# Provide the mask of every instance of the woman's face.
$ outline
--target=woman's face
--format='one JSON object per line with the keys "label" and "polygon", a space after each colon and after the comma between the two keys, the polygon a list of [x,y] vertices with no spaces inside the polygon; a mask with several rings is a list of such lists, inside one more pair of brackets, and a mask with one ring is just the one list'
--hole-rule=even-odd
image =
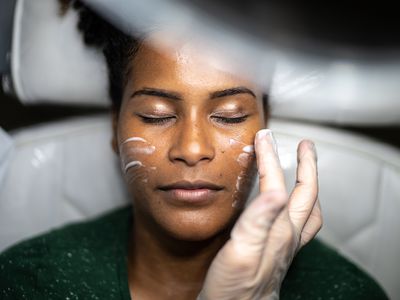
{"label": "woman's face", "polygon": [[266,126],[261,91],[247,81],[208,66],[197,57],[196,51],[186,44],[177,51],[165,53],[159,52],[147,45],[143,45],[135,56],[124,93],[122,105],[117,121],[115,136],[126,181],[134,202],[136,214],[157,228],[180,240],[204,240],[219,233],[234,221],[243,207],[249,194],[256,170],[253,143],[256,132]]}

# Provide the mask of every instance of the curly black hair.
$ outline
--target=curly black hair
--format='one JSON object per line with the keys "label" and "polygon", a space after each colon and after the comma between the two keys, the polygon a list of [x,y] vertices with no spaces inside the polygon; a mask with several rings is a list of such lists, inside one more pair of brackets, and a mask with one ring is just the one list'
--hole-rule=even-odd
{"label": "curly black hair", "polygon": [[[78,28],[82,33],[85,44],[100,49],[103,53],[108,67],[109,87],[109,94],[112,101],[112,108],[117,111],[120,109],[122,100],[123,90],[130,71],[130,62],[139,49],[142,39],[128,35],[123,32],[99,16],[88,6],[78,0],[59,0],[60,6],[60,13],[63,14],[72,6],[79,14]],[[263,93],[263,102],[265,111],[269,112],[268,99],[268,95]]]}
{"label": "curly black hair", "polygon": [[78,28],[82,34],[85,44],[97,48],[103,52],[107,64],[109,83],[109,95],[111,99],[113,109],[119,111],[121,104],[123,91],[129,69],[129,63],[139,49],[140,43],[140,39],[128,35],[121,31],[105,20],[97,15],[91,8],[78,0],[59,0],[60,6],[60,13],[63,14],[72,6],[79,14]]}

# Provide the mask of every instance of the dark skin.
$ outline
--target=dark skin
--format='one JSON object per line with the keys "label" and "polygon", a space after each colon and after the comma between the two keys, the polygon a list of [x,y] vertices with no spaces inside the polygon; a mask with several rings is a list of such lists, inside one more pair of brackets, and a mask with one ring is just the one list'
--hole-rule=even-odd
{"label": "dark skin", "polygon": [[[245,160],[238,160],[246,145],[253,145],[256,132],[266,126],[267,118],[262,102],[262,93],[255,85],[243,79],[208,66],[198,58],[198,53],[189,46],[185,45],[175,51],[169,53],[157,51],[144,43],[131,63],[133,67],[128,77],[120,112],[114,114],[114,127],[113,148],[121,155],[125,155],[121,143],[132,136],[142,138],[156,150],[152,154],[134,153],[130,158],[142,162],[142,167],[129,169],[124,176],[135,205],[133,230],[131,238],[128,267],[130,292],[133,299],[195,299],[202,287],[209,267],[218,252],[229,238],[230,230],[242,211],[256,171],[254,154],[244,154]],[[199,203],[180,202],[166,197],[160,187],[180,180],[192,181],[201,180],[217,184],[222,188],[211,195],[207,201]]]}
{"label": "dark skin", "polygon": [[[288,194],[272,131],[265,129],[268,119],[267,108],[263,106],[260,90],[250,82],[209,66],[197,58],[202,49],[185,44],[168,53],[158,51],[143,43],[130,64],[131,71],[126,75],[122,105],[113,115],[113,149],[119,154],[126,181],[135,207],[127,266],[132,299],[197,299],[201,300],[230,299],[252,300],[257,299],[279,299],[281,284],[298,250],[313,238],[322,226],[322,217],[318,197],[317,155],[312,141],[303,140],[298,144],[296,184],[292,192]],[[258,184],[260,193],[244,208],[256,169],[259,176]],[[165,41],[166,34],[160,32],[156,41]],[[221,61],[210,55],[211,61],[219,65]],[[205,182],[214,186],[198,187]]]}

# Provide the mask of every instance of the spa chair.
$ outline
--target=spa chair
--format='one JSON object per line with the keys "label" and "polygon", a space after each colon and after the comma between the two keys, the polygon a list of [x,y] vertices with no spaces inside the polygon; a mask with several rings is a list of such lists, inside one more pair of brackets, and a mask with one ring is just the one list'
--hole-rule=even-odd
{"label": "spa chair", "polygon": [[[400,299],[400,217],[400,150],[367,137],[321,124],[360,125],[400,124],[400,106],[395,100],[399,93],[398,83],[386,82],[384,99],[374,88],[378,77],[377,72],[395,72],[390,68],[337,62],[301,63],[287,59],[279,68],[272,86],[272,119],[269,126],[274,130],[278,142],[280,159],[285,172],[288,189],[294,187],[296,162],[296,145],[303,137],[315,141],[318,152],[320,195],[325,225],[318,236],[373,276],[393,299]],[[68,223],[94,217],[110,209],[124,205],[130,202],[122,180],[118,159],[110,147],[111,129],[109,114],[71,118],[6,132],[0,129],[0,251],[21,240]],[[103,58],[97,51],[85,47],[76,28],[77,16],[72,10],[63,18],[59,18],[57,3],[51,0],[34,1],[19,0],[13,8],[9,68],[3,68],[3,89],[13,92],[23,104],[32,105],[37,103],[82,104],[105,108],[108,104],[106,69]]]}

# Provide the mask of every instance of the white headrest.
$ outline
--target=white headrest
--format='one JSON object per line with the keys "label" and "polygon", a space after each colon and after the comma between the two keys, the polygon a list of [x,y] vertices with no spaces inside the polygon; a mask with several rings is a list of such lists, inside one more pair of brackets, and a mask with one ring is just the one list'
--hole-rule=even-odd
{"label": "white headrest", "polygon": [[98,105],[102,106],[109,105],[108,96],[108,83],[106,67],[102,53],[95,49],[84,46],[82,37],[77,28],[78,14],[70,8],[64,16],[60,16],[60,8],[57,0],[42,0],[38,1],[24,0],[19,0],[15,9],[11,60],[12,78],[16,94],[21,101],[27,104],[45,102],[68,104]]}
{"label": "white headrest", "polygon": [[[400,102],[397,97],[400,93],[400,62],[394,63],[390,61],[386,63],[365,61],[314,58],[285,53],[280,59],[273,81],[271,95],[272,115],[280,117],[354,125],[377,125],[400,124]],[[106,65],[101,53],[84,45],[82,37],[77,28],[77,13],[71,9],[63,16],[59,15],[58,1],[52,0],[33,1],[29,0],[18,0],[15,13],[12,52],[12,77],[16,92],[21,101],[25,103],[51,102],[55,103],[108,105],[108,87]]]}
{"label": "white headrest", "polygon": [[13,144],[11,139],[9,135],[4,131],[0,127],[0,189],[6,173],[7,172],[10,159],[12,152]]}
{"label": "white headrest", "polygon": [[400,91],[400,60],[394,63],[390,61],[380,62],[365,59],[361,60],[327,59],[312,59],[305,57],[292,57],[286,56],[279,61],[271,91],[273,110],[273,115],[281,117],[309,120],[313,121],[357,125],[379,125],[400,124],[400,103],[399,99]]}

